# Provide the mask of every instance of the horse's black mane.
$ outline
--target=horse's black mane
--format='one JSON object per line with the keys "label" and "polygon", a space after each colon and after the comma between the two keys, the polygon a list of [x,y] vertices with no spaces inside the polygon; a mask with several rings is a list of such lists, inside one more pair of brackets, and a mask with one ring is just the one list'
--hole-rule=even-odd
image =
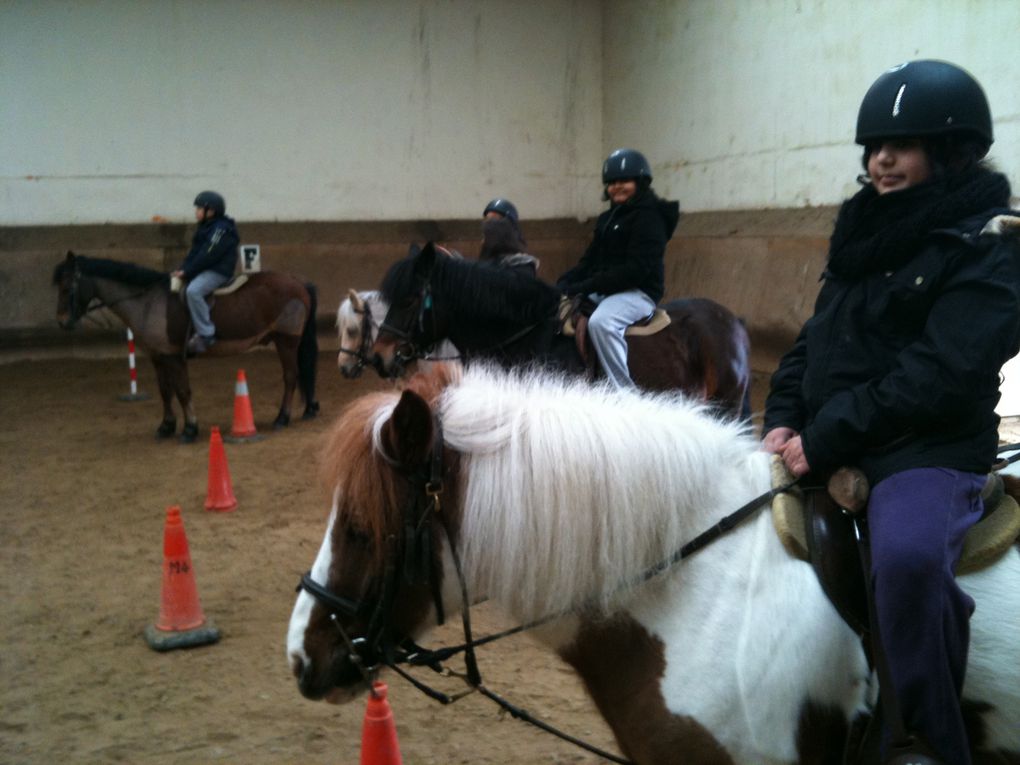
{"label": "horse's black mane", "polygon": [[[80,270],[83,275],[104,278],[130,285],[144,287],[159,283],[169,284],[169,275],[164,272],[129,263],[100,258],[93,258],[79,255],[74,257],[74,262]],[[71,268],[71,262],[65,259],[55,267],[53,278],[53,284],[59,284],[67,269]]]}
{"label": "horse's black mane", "polygon": [[[432,290],[438,301],[481,320],[505,321],[523,324],[533,323],[551,317],[559,301],[559,292],[552,286],[536,278],[527,277],[511,270],[484,263],[441,256],[437,256],[432,276]],[[411,295],[416,255],[393,264],[386,276],[380,290],[384,299],[392,306]]]}

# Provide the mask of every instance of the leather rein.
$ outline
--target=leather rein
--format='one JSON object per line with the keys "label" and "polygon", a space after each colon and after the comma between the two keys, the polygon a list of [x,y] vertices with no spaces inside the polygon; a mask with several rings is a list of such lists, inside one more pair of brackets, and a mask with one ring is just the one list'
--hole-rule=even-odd
{"label": "leather rein", "polygon": [[[413,487],[403,513],[403,535],[390,535],[387,540],[388,553],[380,593],[373,606],[364,599],[352,600],[338,595],[313,580],[310,571],[301,576],[297,591],[305,590],[325,608],[347,647],[350,661],[356,665],[370,693],[374,695],[372,678],[382,665],[392,670],[430,698],[448,705],[476,691],[493,701],[514,718],[522,720],[611,762],[632,765],[629,761],[561,731],[511,703],[486,687],[481,679],[475,648],[505,637],[532,629],[567,616],[578,609],[549,614],[533,621],[477,639],[473,637],[470,619],[470,601],[459,555],[442,512],[441,497],[443,490],[442,427],[438,417],[434,417],[433,447],[424,464],[412,470],[383,454],[385,460],[405,472]],[[431,651],[408,638],[396,642],[387,622],[401,578],[408,584],[427,584],[431,589],[439,626],[445,621],[436,562],[432,547],[429,517],[435,513],[454,562],[461,596],[464,643]],[[800,478],[757,496],[698,535],[670,555],[619,587],[622,592],[651,580],[710,544],[761,510],[772,498],[793,488]],[[444,676],[460,677],[469,688],[452,696],[431,687],[400,668],[401,664],[427,667]],[[340,623],[339,616],[369,619],[365,637],[351,638]],[[466,672],[458,673],[444,666],[443,661],[463,652]]]}

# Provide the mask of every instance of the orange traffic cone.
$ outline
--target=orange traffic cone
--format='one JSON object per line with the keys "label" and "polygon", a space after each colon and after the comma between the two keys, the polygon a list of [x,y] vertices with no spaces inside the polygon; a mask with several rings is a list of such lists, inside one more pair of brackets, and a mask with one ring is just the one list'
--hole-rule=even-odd
{"label": "orange traffic cone", "polygon": [[161,651],[210,643],[219,640],[220,632],[205,618],[199,601],[190,554],[179,506],[172,506],[167,509],[164,530],[164,555],[160,612],[156,623],[146,628],[145,635],[150,647]]}
{"label": "orange traffic cone", "polygon": [[212,426],[211,431],[209,452],[207,497],[205,501],[205,510],[230,511],[236,508],[237,502],[233,492],[230,475],[223,443],[218,426]]}
{"label": "orange traffic cone", "polygon": [[244,370],[239,368],[235,389],[234,411],[233,424],[226,440],[233,443],[258,440],[261,438],[257,432],[254,424],[252,410],[247,383]]}
{"label": "orange traffic cone", "polygon": [[387,700],[387,686],[380,682],[374,682],[367,704],[364,718],[360,761],[360,765],[401,765],[402,761],[392,711]]}

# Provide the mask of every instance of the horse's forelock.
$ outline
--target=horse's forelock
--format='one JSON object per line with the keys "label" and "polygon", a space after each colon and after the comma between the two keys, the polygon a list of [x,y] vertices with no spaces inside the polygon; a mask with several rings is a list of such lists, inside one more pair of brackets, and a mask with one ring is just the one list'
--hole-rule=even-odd
{"label": "horse's forelock", "polygon": [[[329,435],[322,461],[322,478],[329,491],[339,490],[335,528],[353,525],[372,538],[376,551],[382,553],[387,536],[400,532],[400,512],[397,489],[401,482],[392,475],[393,469],[377,451],[373,442],[373,432],[377,422],[391,410],[397,399],[396,393],[382,392],[368,395],[353,402],[342,414]],[[378,553],[375,560],[381,567],[384,556]]]}
{"label": "horse's forelock", "polygon": [[52,281],[52,285],[60,285],[66,273],[71,267],[71,261],[64,259],[59,262],[55,267],[53,272]]}
{"label": "horse's forelock", "polygon": [[382,297],[388,304],[393,305],[395,298],[404,298],[410,294],[413,284],[414,267],[417,254],[396,262],[390,267],[385,276],[379,290]]}

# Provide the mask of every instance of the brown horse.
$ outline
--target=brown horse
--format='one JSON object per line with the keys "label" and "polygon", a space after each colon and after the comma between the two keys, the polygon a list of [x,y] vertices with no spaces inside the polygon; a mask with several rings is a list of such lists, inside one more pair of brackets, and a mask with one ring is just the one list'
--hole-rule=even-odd
{"label": "brown horse", "polygon": [[[573,339],[559,334],[559,291],[544,282],[486,264],[439,256],[432,242],[390,268],[381,288],[383,299],[391,305],[372,350],[373,364],[383,377],[400,376],[405,361],[423,356],[438,341],[449,338],[467,361],[476,358],[492,359],[507,367],[537,362],[570,372],[585,371]],[[674,300],[663,306],[672,323],[652,336],[627,336],[630,373],[637,386],[650,391],[679,390],[717,405],[723,412],[750,417],[748,394],[750,381],[749,340],[744,324],[724,306],[706,298]]]}
{"label": "brown horse", "polygon": [[[54,269],[53,284],[59,287],[57,317],[60,326],[69,330],[90,311],[105,306],[131,328],[138,343],[152,357],[163,405],[163,418],[156,432],[157,438],[172,437],[177,429],[172,402],[176,396],[186,419],[180,440],[193,443],[199,430],[193,405],[184,347],[190,324],[189,311],[178,295],[170,291],[168,274],[128,263],[73,255],[71,251]],[[315,397],[315,379],[318,351],[315,327],[316,288],[284,273],[265,272],[250,274],[246,283],[230,294],[215,297],[211,315],[217,329],[217,341],[206,355],[219,356],[238,354],[258,344],[274,343],[283,369],[284,391],[274,428],[288,426],[294,390],[299,385],[306,407],[302,418],[311,420],[320,410]]]}

